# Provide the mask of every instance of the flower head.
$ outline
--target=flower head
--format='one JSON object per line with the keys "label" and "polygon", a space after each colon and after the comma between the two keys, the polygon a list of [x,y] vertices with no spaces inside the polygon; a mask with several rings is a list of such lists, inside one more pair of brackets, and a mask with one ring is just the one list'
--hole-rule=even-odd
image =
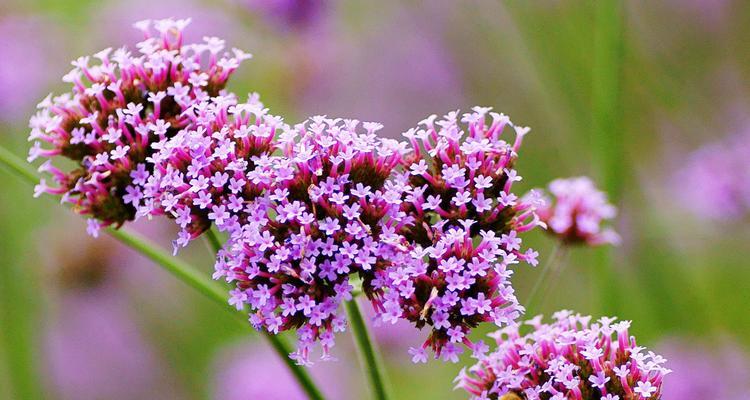
{"label": "flower head", "polygon": [[238,103],[234,95],[217,96],[195,104],[183,113],[189,125],[171,137],[164,137],[151,146],[156,150],[146,160],[153,166],[151,173],[144,168],[135,172],[136,178],[128,190],[142,194],[144,200],[137,207],[138,215],[166,215],[174,219],[181,228],[178,239],[174,241],[175,251],[206,230],[213,224],[222,232],[237,230],[242,225],[248,223],[247,204],[270,188],[272,173],[270,155],[277,149],[273,137],[286,126],[281,118],[269,114],[254,94],[244,103]]}
{"label": "flower head", "polygon": [[615,322],[614,318],[602,318],[592,324],[590,316],[584,316],[566,311],[559,311],[553,315],[555,321],[550,324],[541,323],[541,315],[525,323],[533,327],[533,331],[525,335],[521,335],[517,326],[506,327],[492,334],[497,343],[497,349],[479,361],[467,371],[463,370],[456,380],[457,386],[472,394],[474,399],[498,399],[509,393],[528,399],[570,399],[585,400],[602,398],[625,400],[655,400],[660,398],[663,377],[670,372],[663,365],[667,359],[636,345],[635,338],[628,336],[629,321]]}
{"label": "flower head", "polygon": [[[420,349],[412,349],[416,360],[425,360],[424,349],[430,347],[445,359],[456,361],[464,343],[476,352],[476,345],[467,339],[470,330],[482,322],[493,322],[499,326],[512,325],[522,312],[509,281],[512,272],[508,267],[521,261],[536,265],[536,253],[532,250],[522,251],[520,234],[542,224],[534,213],[537,203],[534,194],[520,200],[511,190],[514,183],[522,179],[513,168],[521,141],[528,129],[513,126],[505,115],[490,113],[492,121],[487,125],[486,116],[490,109],[477,107],[460,118],[466,128],[458,124],[459,112],[451,112],[439,121],[432,116],[423,121],[420,128],[408,130],[404,135],[410,140],[413,152],[405,161],[406,171],[395,175],[392,186],[405,194],[400,208],[410,219],[400,232],[409,250],[409,258],[396,263],[379,277],[378,284],[386,288],[384,297],[376,304],[383,320],[393,322],[400,318],[408,319],[419,328],[430,325],[431,333]],[[515,142],[511,145],[500,138],[502,131],[509,124],[516,132]]]}
{"label": "flower head", "polygon": [[559,238],[562,242],[571,244],[582,243],[589,245],[614,244],[619,243],[620,237],[611,229],[601,227],[602,221],[614,218],[617,210],[614,206],[608,203],[605,193],[597,189],[588,177],[577,177],[565,179],[556,179],[549,184],[549,191],[553,198],[545,201],[544,206],[540,207],[538,214],[548,227],[548,231]]}
{"label": "flower head", "polygon": [[[62,195],[62,201],[71,203],[79,213],[91,216],[96,222],[90,231],[95,232],[98,226],[119,225],[134,218],[144,194],[131,185],[151,169],[146,160],[155,150],[153,144],[173,136],[191,122],[184,113],[206,98],[221,94],[229,76],[247,55],[238,50],[225,54],[223,40],[206,37],[203,43],[183,44],[182,31],[190,20],[139,21],[136,25],[148,37],[137,45],[138,50],[135,54],[126,48],[106,49],[90,57],[81,57],[72,63],[74,67],[62,80],[73,85],[72,92],[55,97],[49,96],[38,105],[39,111],[30,121],[31,133],[28,140],[35,141],[27,158],[30,162],[39,157],[50,159],[40,167],[40,171],[50,173],[56,186],[48,186],[45,179],[36,188],[35,195],[46,193]],[[70,171],[52,164],[51,159],[57,156],[69,159],[75,165]]]}
{"label": "flower head", "polygon": [[355,273],[360,276],[367,292],[375,271],[385,268],[399,250],[396,231],[401,229],[404,217],[391,201],[400,197],[385,186],[392,169],[400,163],[406,146],[394,140],[380,139],[374,134],[380,124],[364,123],[362,132],[358,121],[313,117],[310,121],[285,129],[277,139],[282,155],[270,157],[264,161],[270,170],[261,178],[269,180],[263,195],[249,202],[243,210],[245,222],[230,229],[230,238],[217,260],[215,278],[224,277],[235,285],[230,302],[240,307],[250,305],[250,321],[255,327],[275,333],[295,328],[299,338],[298,349],[292,356],[300,363],[309,363],[311,346],[317,341],[321,343],[325,359],[334,343],[334,332],[345,330],[345,320],[338,309],[342,301],[351,299],[350,275]]}

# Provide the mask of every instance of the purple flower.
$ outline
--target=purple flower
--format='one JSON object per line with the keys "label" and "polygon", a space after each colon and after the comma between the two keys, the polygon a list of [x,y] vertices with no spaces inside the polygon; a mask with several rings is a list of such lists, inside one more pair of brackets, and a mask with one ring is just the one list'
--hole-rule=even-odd
{"label": "purple flower", "polygon": [[[216,365],[213,383],[213,393],[211,398],[218,400],[245,400],[252,399],[275,400],[303,400],[308,398],[283,362],[267,347],[256,344],[244,344],[230,347],[219,356]],[[354,379],[347,368],[346,363],[328,363],[310,370],[312,375],[325,391],[326,398],[337,400],[349,399],[353,397],[352,391],[357,387],[349,383]]]}
{"label": "purple flower", "polygon": [[611,229],[602,229],[601,225],[602,221],[614,218],[617,211],[615,207],[608,203],[605,193],[598,190],[587,176],[564,179],[556,179],[549,184],[549,191],[553,198],[545,200],[543,206],[539,208],[538,213],[541,219],[547,224],[549,232],[559,238],[563,243],[572,244],[584,243],[591,246],[606,244],[618,244],[620,240],[619,236]]}
{"label": "purple flower", "polygon": [[490,335],[497,341],[497,349],[481,359],[468,370],[464,369],[456,379],[457,386],[469,392],[473,399],[500,399],[509,394],[528,399],[565,399],[588,400],[598,399],[639,400],[656,400],[661,398],[663,377],[671,371],[664,367],[665,358],[636,345],[634,337],[629,336],[630,321],[615,322],[614,318],[604,317],[591,324],[591,317],[560,310],[553,315],[555,322],[543,325],[541,315],[525,323],[533,327],[533,331],[525,335],[520,335],[518,326],[509,326]]}
{"label": "purple flower", "polygon": [[[347,31],[328,12],[320,28],[302,37],[301,60],[295,60],[298,108],[305,114],[332,113],[338,115],[347,115],[366,120],[377,120],[388,128],[382,135],[394,138],[413,125],[416,120],[437,110],[467,106],[459,58],[444,38],[451,36],[446,30],[455,14],[451,2],[416,8],[403,5],[394,8],[377,29],[367,29],[354,35]],[[367,96],[360,96],[363,90],[367,92]]]}
{"label": "purple flower", "polygon": [[713,347],[702,344],[684,340],[670,340],[659,346],[659,351],[667,357],[674,372],[664,384],[662,392],[664,400],[697,400],[709,398],[726,399],[743,399],[750,398],[750,362],[745,351],[734,343],[728,342]]}
{"label": "purple flower", "polygon": [[38,97],[44,94],[45,87],[54,80],[51,72],[51,68],[59,58],[59,44],[66,42],[53,27],[54,23],[46,19],[15,16],[11,15],[0,16],[0,53],[4,59],[0,66],[0,122],[20,122],[19,118],[25,118],[27,111]]}
{"label": "purple flower", "polygon": [[[178,312],[170,301],[172,292],[166,282],[155,276],[149,263],[112,239],[95,240],[81,237],[81,227],[63,222],[62,226],[43,231],[40,252],[46,282],[45,299],[55,305],[43,331],[43,361],[48,384],[57,399],[86,399],[105,398],[110,399],[157,398],[167,390],[179,397],[183,394],[168,366],[164,364],[139,330],[131,312],[126,294],[133,284],[137,286],[139,296],[159,296],[157,303],[165,314]],[[161,233],[157,230],[143,233],[152,235]],[[159,224],[148,224],[150,229]]]}
{"label": "purple flower", "polygon": [[236,0],[250,11],[259,13],[266,19],[284,29],[305,29],[312,25],[321,18],[322,11],[328,6],[329,0]]}
{"label": "purple flower", "polygon": [[726,221],[747,215],[750,210],[750,163],[747,156],[750,152],[750,127],[746,130],[705,146],[688,155],[672,178],[670,185],[675,198],[685,208],[701,219]]}
{"label": "purple flower", "polygon": [[[96,61],[92,66],[92,57],[82,57],[72,63],[74,67],[62,80],[73,84],[73,92],[55,97],[49,96],[38,105],[40,110],[30,121],[32,146],[28,158],[30,162],[40,157],[51,159],[40,166],[40,171],[49,173],[58,186],[48,186],[44,179],[35,191],[35,195],[46,193],[62,195],[62,201],[71,203],[78,212],[96,219],[100,225],[119,225],[134,218],[144,196],[137,188],[126,191],[129,186],[148,177],[151,167],[144,162],[157,148],[155,144],[174,135],[191,121],[184,113],[208,97],[221,94],[229,76],[247,56],[239,50],[223,53],[223,40],[206,37],[204,43],[183,45],[182,31],[190,20],[139,21],[136,25],[148,38],[138,44],[136,54],[125,48],[103,50],[93,56]],[[67,171],[53,165],[50,160],[57,156],[72,160],[76,167]],[[190,78],[196,73],[203,77],[198,81]]]}
{"label": "purple flower", "polygon": [[163,137],[151,146],[157,150],[146,160],[153,166],[153,173],[145,173],[134,182],[133,189],[142,191],[145,199],[138,209],[138,215],[166,215],[174,219],[181,228],[179,239],[174,242],[175,251],[206,230],[213,222],[220,231],[231,231],[249,222],[245,204],[265,192],[270,186],[272,174],[270,154],[277,148],[272,139],[284,125],[280,118],[270,115],[254,95],[246,103],[238,103],[233,95],[220,95],[195,104],[183,113],[188,126],[170,137]]}
{"label": "purple flower", "polygon": [[349,120],[314,117],[308,121],[293,127],[285,126],[276,143],[282,154],[256,160],[256,164],[268,169],[246,179],[266,183],[262,190],[238,212],[229,214],[241,222],[229,227],[230,239],[219,255],[214,276],[234,283],[238,291],[232,302],[244,302],[250,306],[250,322],[257,328],[274,333],[291,329],[297,329],[298,349],[292,356],[301,364],[309,363],[312,344],[320,341],[325,359],[334,345],[333,333],[345,329],[345,320],[339,309],[342,301],[351,299],[353,287],[349,282],[351,274],[357,273],[368,296],[376,296],[375,274],[399,259],[401,240],[395,232],[401,229],[407,219],[397,208],[401,194],[386,184],[393,168],[400,164],[406,145],[390,139],[379,139],[375,133],[378,125]]}
{"label": "purple flower", "polygon": [[432,116],[423,121],[420,128],[410,130],[404,134],[410,141],[413,152],[405,159],[405,171],[396,174],[389,185],[405,195],[399,209],[408,216],[408,223],[399,232],[409,250],[409,257],[402,257],[389,268],[378,275],[377,286],[383,288],[384,295],[374,303],[384,322],[394,322],[401,318],[407,319],[418,327],[431,326],[431,333],[421,348],[432,347],[437,358],[441,353],[446,360],[455,359],[462,343],[473,349],[474,345],[468,338],[469,330],[483,322],[493,322],[499,326],[513,324],[523,311],[508,280],[512,274],[510,266],[522,261],[536,265],[536,253],[520,251],[522,240],[516,235],[542,225],[535,213],[536,201],[530,196],[528,201],[508,201],[513,183],[521,179],[513,168],[521,141],[529,129],[512,126],[516,133],[515,143],[510,144],[500,139],[501,131],[511,121],[504,115],[491,113],[492,121],[487,126],[485,116],[491,109],[476,107],[473,112],[461,116],[466,128],[458,124],[459,112],[451,112],[440,121]]}

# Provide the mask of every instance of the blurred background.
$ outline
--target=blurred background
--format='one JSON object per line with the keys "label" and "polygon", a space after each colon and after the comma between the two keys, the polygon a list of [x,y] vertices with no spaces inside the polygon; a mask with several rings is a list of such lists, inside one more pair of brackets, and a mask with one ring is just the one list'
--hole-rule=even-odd
{"label": "blurred background", "polygon": [[[614,315],[635,321],[632,330],[641,344],[664,354],[675,373],[667,378],[664,399],[750,398],[750,217],[750,2],[738,0],[526,1],[474,0],[470,1],[190,0],[1,0],[0,5],[0,143],[22,157],[28,151],[26,124],[36,105],[47,93],[68,91],[60,79],[76,57],[140,39],[130,24],[143,18],[192,17],[188,41],[212,34],[255,55],[232,77],[228,88],[238,93],[258,92],[274,113],[293,123],[315,113],[383,122],[385,135],[395,137],[428,115],[476,105],[491,106],[533,130],[523,144],[518,165],[526,189],[543,186],[556,177],[590,175],[621,210],[615,224],[624,241],[616,250],[575,248],[556,261],[563,272],[548,288],[536,312],[550,313],[563,308],[594,315]],[[84,221],[48,199],[32,199],[32,187],[0,168],[0,399],[297,399],[302,394],[262,339],[145,259],[108,238],[92,239],[85,235]],[[398,399],[462,399],[466,394],[452,390],[451,380],[468,361],[412,366],[405,351],[425,336],[408,327],[374,328]],[[312,371],[333,400],[366,397],[351,340],[343,334],[335,351],[338,362],[317,363]],[[180,255],[209,274],[213,264],[208,247],[198,241]],[[512,279],[523,304],[540,271],[523,265]],[[167,247],[176,232],[168,225],[138,224],[133,228]],[[541,231],[526,237],[546,261],[555,243]]]}

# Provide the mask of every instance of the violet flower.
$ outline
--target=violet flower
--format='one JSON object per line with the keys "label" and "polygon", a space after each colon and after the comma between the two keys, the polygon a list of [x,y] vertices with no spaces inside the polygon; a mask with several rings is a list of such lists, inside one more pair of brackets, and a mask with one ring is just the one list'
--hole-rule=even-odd
{"label": "violet flower", "polygon": [[[219,400],[247,400],[251,399],[266,400],[302,400],[309,399],[285,364],[268,346],[264,346],[258,343],[248,343],[231,346],[221,353],[217,360],[213,382],[212,399]],[[356,383],[356,376],[352,376],[349,367],[345,361],[340,363],[327,363],[310,370],[312,377],[323,386],[326,398],[333,400],[342,400],[356,398],[352,391],[360,387]]]}
{"label": "violet flower", "polygon": [[[404,144],[391,139],[379,139],[375,132],[383,126],[376,123],[365,123],[359,128],[359,121],[313,117],[310,121],[284,129],[277,141],[283,155],[264,158],[263,165],[271,170],[257,177],[268,182],[266,193],[241,208],[243,224],[236,224],[230,231],[230,238],[219,255],[214,276],[235,284],[230,302],[240,309],[246,304],[250,306],[250,321],[253,326],[274,333],[296,328],[299,348],[291,355],[299,364],[310,364],[310,349],[317,340],[321,343],[325,360],[334,344],[334,332],[344,331],[346,323],[338,305],[352,298],[351,274],[358,273],[367,296],[375,296],[372,281],[375,273],[387,267],[400,251],[401,241],[396,232],[402,228],[407,217],[397,209],[401,194],[386,186],[386,181],[406,150]],[[236,214],[229,209],[231,219]]]}
{"label": "violet flower", "polygon": [[[90,65],[90,57],[82,57],[73,62],[74,68],[62,79],[73,84],[72,92],[55,97],[49,96],[39,104],[40,111],[30,120],[31,133],[28,140],[35,141],[28,158],[30,162],[40,157],[49,159],[38,170],[50,173],[56,185],[49,186],[44,178],[35,189],[35,196],[47,193],[63,196],[61,201],[71,203],[77,212],[91,217],[89,224],[91,234],[96,235],[100,226],[119,225],[134,218],[142,193],[126,191],[128,187],[140,180],[150,168],[144,161],[154,151],[153,144],[173,135],[190,122],[183,114],[196,103],[222,92],[229,76],[248,55],[238,50],[223,54],[224,42],[216,38],[207,38],[200,44],[183,44],[182,31],[190,20],[141,21],[135,25],[147,38],[137,45],[140,55],[134,55],[126,48],[104,50],[94,55],[98,65]],[[74,162],[75,168],[66,171],[52,164],[52,157],[61,156]]]}
{"label": "violet flower", "polygon": [[[44,94],[46,86],[53,82],[55,76],[51,73],[52,67],[59,59],[59,44],[67,39],[61,39],[54,23],[43,18],[32,18],[5,13],[0,18],[0,52],[3,60],[0,64],[0,122],[18,123],[27,117],[28,110],[40,96]],[[55,45],[51,43],[57,41]]]}
{"label": "violet flower", "polygon": [[305,29],[312,25],[320,18],[323,11],[329,4],[329,0],[234,0],[252,12],[258,13],[270,22],[284,29]]}
{"label": "violet flower", "polygon": [[168,138],[164,137],[151,146],[156,150],[147,160],[154,167],[150,174],[145,167],[136,172],[137,180],[125,190],[144,200],[133,204],[138,208],[138,215],[166,215],[174,219],[181,228],[178,239],[173,242],[176,251],[210,227],[213,222],[220,231],[235,231],[248,222],[247,202],[265,193],[272,181],[271,160],[269,156],[277,147],[273,140],[278,130],[286,126],[279,117],[271,116],[254,94],[246,103],[238,103],[233,95],[214,97],[195,104],[183,113],[189,126]]}
{"label": "violet flower", "polygon": [[565,244],[578,244],[582,243],[592,246],[607,244],[618,244],[620,240],[619,236],[614,230],[601,227],[602,222],[615,217],[617,209],[607,201],[606,194],[596,188],[593,182],[587,177],[577,177],[565,179],[556,179],[549,184],[549,190],[553,199],[546,199],[543,206],[539,208],[538,214],[548,227],[548,232],[555,236]]}
{"label": "violet flower", "polygon": [[591,324],[591,317],[560,310],[553,315],[554,323],[543,325],[541,315],[525,323],[533,327],[534,331],[522,336],[517,326],[509,326],[490,335],[497,341],[497,349],[468,369],[463,369],[456,379],[457,385],[471,394],[473,399],[521,398],[531,400],[547,399],[554,400],[572,399],[577,400],[605,399],[610,400],[655,400],[660,399],[663,377],[671,372],[662,365],[667,361],[663,357],[636,345],[635,338],[628,335],[629,321],[615,322],[614,318],[605,317]]}
{"label": "violet flower", "polygon": [[683,340],[669,340],[658,347],[660,352],[670,359],[670,366],[675,370],[663,386],[663,400],[700,400],[712,398],[719,399],[750,399],[750,361],[745,350],[733,342],[726,342],[714,347]]}
{"label": "violet flower", "polygon": [[724,221],[741,218],[750,212],[750,163],[747,156],[750,152],[750,128],[746,130],[712,143],[708,144],[688,155],[671,179],[670,186],[676,200],[685,208],[701,219]]}
{"label": "violet flower", "polygon": [[[470,330],[483,322],[493,322],[499,326],[513,324],[523,311],[516,298],[509,279],[513,272],[508,267],[522,261],[536,266],[537,253],[530,249],[521,252],[522,239],[518,235],[543,224],[534,213],[538,202],[531,195],[522,201],[511,191],[513,183],[522,179],[513,168],[522,139],[529,129],[513,126],[505,115],[491,113],[492,121],[488,126],[485,119],[490,108],[475,107],[474,112],[463,115],[461,119],[466,125],[466,130],[458,124],[459,112],[451,112],[440,121],[433,115],[420,123],[424,128],[412,129],[404,134],[410,141],[413,152],[405,161],[406,171],[395,175],[392,186],[406,194],[400,208],[408,217],[408,225],[399,231],[408,245],[409,257],[401,257],[391,268],[378,275],[375,286],[383,288],[384,296],[373,303],[385,322],[394,322],[401,318],[409,320],[419,328],[431,326],[430,335],[420,348],[411,348],[414,362],[427,360],[426,348],[431,347],[435,355],[456,362],[464,344],[481,354],[481,343],[474,344],[468,338]],[[499,138],[506,125],[511,125],[517,134],[512,145]]]}

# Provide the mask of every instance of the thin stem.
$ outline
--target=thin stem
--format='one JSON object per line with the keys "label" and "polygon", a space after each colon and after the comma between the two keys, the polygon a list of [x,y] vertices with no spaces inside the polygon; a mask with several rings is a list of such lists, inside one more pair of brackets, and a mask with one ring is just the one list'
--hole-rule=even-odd
{"label": "thin stem", "polygon": [[209,247],[215,255],[222,248],[222,244],[217,234],[213,228],[209,228],[204,234],[205,239],[208,243]]}
{"label": "thin stem", "polygon": [[[624,136],[622,132],[621,81],[624,44],[624,18],[622,0],[600,0],[595,3],[595,38],[593,55],[592,130],[591,138],[593,147],[594,163],[603,181],[603,185],[613,202],[619,200],[624,178]],[[595,276],[599,293],[599,300],[603,313],[616,313],[618,298],[611,249],[603,245],[596,253],[597,261],[594,266]]]}
{"label": "thin stem", "polygon": [[[227,303],[225,290],[218,283],[205,279],[201,273],[178,258],[161,249],[155,244],[136,234],[125,231],[108,228],[105,232],[124,244],[132,248],[145,256],[177,278],[221,306],[225,311],[229,312],[247,328],[246,314],[243,310],[238,311]],[[324,400],[322,393],[305,370],[288,357],[291,349],[281,336],[274,335],[264,332],[264,336],[268,339],[274,349],[289,368],[309,398],[313,400]],[[4,165],[10,171],[32,184],[38,182],[39,176],[29,165],[0,145],[0,165]],[[215,243],[221,248],[217,237]]]}
{"label": "thin stem", "polygon": [[562,245],[560,242],[556,242],[547,260],[544,265],[540,274],[530,292],[525,304],[527,304],[526,311],[527,316],[534,316],[530,313],[535,312],[537,297],[538,292],[550,271],[553,267],[556,261]]}
{"label": "thin stem", "polygon": [[[179,259],[160,249],[142,237],[122,230],[107,229],[108,234],[144,255],[182,281],[223,307],[242,322],[243,326],[247,326],[246,313],[229,306],[226,300],[226,291],[219,285],[212,281],[204,279],[202,274]],[[310,399],[321,400],[325,398],[312,380],[307,371],[293,361],[289,356],[291,349],[281,336],[271,334],[267,332],[262,332],[266,338],[293,374]]]}
{"label": "thin stem", "polygon": [[377,351],[368,331],[361,313],[355,299],[344,302],[348,316],[353,336],[358,349],[359,358],[363,369],[365,370],[372,394],[376,400],[386,400],[391,397],[383,367]]}

